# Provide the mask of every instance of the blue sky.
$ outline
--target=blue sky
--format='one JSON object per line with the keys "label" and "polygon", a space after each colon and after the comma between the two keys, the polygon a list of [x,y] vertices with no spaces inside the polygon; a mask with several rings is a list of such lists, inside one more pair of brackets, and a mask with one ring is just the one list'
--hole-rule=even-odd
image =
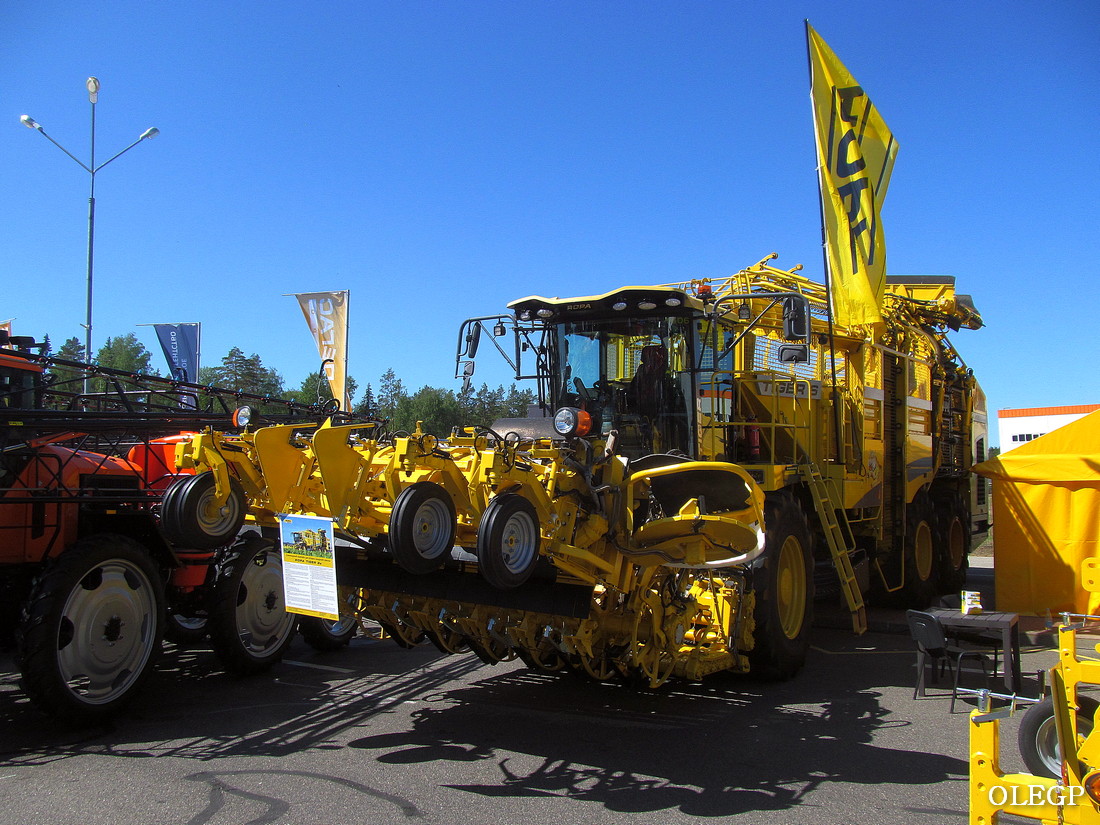
{"label": "blue sky", "polygon": [[[883,213],[890,274],[950,274],[972,295],[988,326],[953,339],[987,391],[992,409],[1100,402],[1100,373],[1095,364],[1100,266],[1096,199],[1100,184],[1100,3],[622,2],[111,2],[37,0],[0,5],[0,222],[1,320],[14,316],[17,333],[83,340],[88,174],[18,120],[28,113],[71,152],[87,160],[90,124],[85,78],[98,76],[97,161],[102,161],[153,125],[162,131],[96,175],[95,348],[109,336],[136,333],[161,361],[151,322],[201,321],[204,364],[214,364],[234,345],[258,354],[295,387],[320,361],[292,292],[351,289],[350,371],[363,386],[392,366],[412,389],[425,384],[455,388],[453,354],[460,321],[496,312],[517,296],[595,294],[625,284],[724,276],[773,252],[821,277],[820,231],[803,19],[807,17],[872,97],[901,146]],[[475,381],[507,381],[484,357]]]}

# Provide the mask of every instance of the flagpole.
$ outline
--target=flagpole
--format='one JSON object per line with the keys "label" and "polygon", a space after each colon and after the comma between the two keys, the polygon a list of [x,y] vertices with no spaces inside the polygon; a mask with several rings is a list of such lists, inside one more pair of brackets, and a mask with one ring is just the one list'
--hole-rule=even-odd
{"label": "flagpole", "polygon": [[342,382],[344,397],[341,402],[345,412],[351,412],[351,399],[347,384],[348,367],[347,369],[349,346],[348,340],[350,332],[350,289],[344,291],[345,295],[345,323],[343,365],[343,378]]}
{"label": "flagpole", "polygon": [[807,17],[804,21],[805,28],[808,70],[811,83],[810,95],[812,120],[815,134],[815,153],[818,176],[819,196],[818,201],[820,218],[824,281],[827,299],[826,303],[833,402],[834,423],[837,463],[845,464],[843,432],[837,377],[836,357],[834,335],[834,312],[833,303],[834,297],[832,289],[824,201],[826,189],[824,185],[824,171],[817,148],[822,145],[818,131],[818,123],[814,104],[813,87],[814,76],[809,21]]}

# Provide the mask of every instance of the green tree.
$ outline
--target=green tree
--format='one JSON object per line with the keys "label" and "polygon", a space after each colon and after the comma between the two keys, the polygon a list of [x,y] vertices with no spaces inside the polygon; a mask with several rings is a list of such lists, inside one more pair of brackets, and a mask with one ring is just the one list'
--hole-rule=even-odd
{"label": "green tree", "polygon": [[403,383],[396,376],[394,371],[391,367],[381,377],[377,400],[377,412],[380,417],[394,421],[396,416],[401,399],[407,396]]}
{"label": "green tree", "polygon": [[[334,397],[327,379],[321,372],[317,371],[306,376],[297,389],[286,393],[286,398],[306,405],[323,404]],[[358,386],[354,377],[348,376],[346,383],[346,391],[349,397],[354,399]]]}
{"label": "green tree", "polygon": [[376,410],[376,400],[370,383],[367,383],[362,399],[352,409],[357,415],[370,416],[375,414]]}
{"label": "green tree", "polygon": [[[51,377],[51,387],[58,392],[80,393],[83,389],[84,372],[76,369],[57,364],[49,366],[48,372]],[[70,337],[64,341],[61,347],[53,356],[59,359],[84,363],[85,347],[76,337]],[[59,398],[55,404],[63,408],[64,404]]]}
{"label": "green tree", "polygon": [[460,408],[455,394],[449,390],[424,386],[411,396],[404,396],[400,399],[396,413],[393,419],[394,428],[411,432],[416,428],[417,422],[421,422],[422,431],[443,438],[449,436],[453,428],[460,423],[461,417]]}
{"label": "green tree", "polygon": [[159,371],[151,367],[151,354],[132,332],[123,336],[108,338],[96,355],[95,363],[100,366],[141,375],[159,375]]}
{"label": "green tree", "polygon": [[221,361],[221,365],[217,367],[202,367],[199,373],[200,383],[251,394],[264,395],[280,398],[284,395],[283,379],[275,369],[264,367],[258,353],[246,357],[240,347],[233,347]]}

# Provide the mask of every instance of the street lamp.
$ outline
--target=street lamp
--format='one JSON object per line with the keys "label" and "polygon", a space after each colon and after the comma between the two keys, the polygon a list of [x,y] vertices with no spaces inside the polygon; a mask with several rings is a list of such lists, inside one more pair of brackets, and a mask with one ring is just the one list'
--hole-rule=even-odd
{"label": "street lamp", "polygon": [[[91,149],[90,162],[86,164],[71,153],[44,131],[43,127],[28,115],[22,115],[20,119],[24,125],[39,132],[83,168],[90,176],[89,214],[88,221],[86,320],[85,359],[89,364],[92,360],[92,318],[94,227],[95,205],[95,176],[103,168],[144,140],[157,136],[160,131],[156,128],[149,128],[139,136],[137,140],[97,166],[95,162],[95,104],[97,103],[100,83],[96,77],[89,77],[86,82],[91,110]],[[89,389],[85,380],[85,392]]]}

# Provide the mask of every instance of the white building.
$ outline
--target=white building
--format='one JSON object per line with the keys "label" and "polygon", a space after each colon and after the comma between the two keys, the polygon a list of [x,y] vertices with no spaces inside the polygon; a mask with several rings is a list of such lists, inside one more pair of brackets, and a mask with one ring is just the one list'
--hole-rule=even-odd
{"label": "white building", "polygon": [[999,440],[1002,454],[1023,443],[1030,441],[1080,418],[1100,408],[1100,403],[1070,406],[998,410]]}

